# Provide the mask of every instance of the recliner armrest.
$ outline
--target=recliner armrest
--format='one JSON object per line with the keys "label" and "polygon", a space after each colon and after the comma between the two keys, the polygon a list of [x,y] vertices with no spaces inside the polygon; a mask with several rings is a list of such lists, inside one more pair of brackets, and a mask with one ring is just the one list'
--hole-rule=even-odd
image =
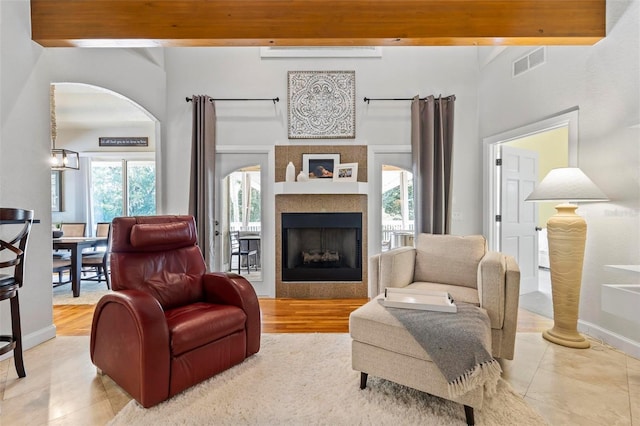
{"label": "recliner armrest", "polygon": [[386,252],[382,252],[379,257],[378,284],[379,293],[383,291],[385,287],[404,287],[412,283],[414,279],[414,275],[416,254],[416,249],[413,247],[401,247]]}
{"label": "recliner armrest", "polygon": [[247,317],[246,327],[247,339],[247,357],[259,351],[260,345],[261,325],[260,308],[257,296],[253,287],[247,280],[238,274],[230,273],[207,273],[203,275],[203,285],[206,302],[236,306],[242,309],[245,313]]}
{"label": "recliner armrest", "polygon": [[90,355],[93,363],[116,382],[144,406],[148,407],[166,399],[169,395],[170,353],[169,332],[164,312],[159,302],[149,294],[136,290],[123,290],[110,293],[102,297],[95,308],[91,330]]}

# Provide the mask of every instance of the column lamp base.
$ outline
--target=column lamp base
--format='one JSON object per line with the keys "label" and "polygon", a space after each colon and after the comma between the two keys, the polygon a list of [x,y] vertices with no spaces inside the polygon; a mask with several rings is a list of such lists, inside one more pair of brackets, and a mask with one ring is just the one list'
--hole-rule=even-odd
{"label": "column lamp base", "polygon": [[547,330],[542,333],[543,338],[553,343],[567,347],[581,349],[586,349],[590,347],[590,342],[587,340],[580,334],[576,332],[564,332],[553,328],[554,329]]}

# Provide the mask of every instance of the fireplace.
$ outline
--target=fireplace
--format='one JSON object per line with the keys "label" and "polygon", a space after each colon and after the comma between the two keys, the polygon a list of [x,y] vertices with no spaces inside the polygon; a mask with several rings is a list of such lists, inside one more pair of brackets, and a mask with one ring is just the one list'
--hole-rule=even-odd
{"label": "fireplace", "polygon": [[282,213],[282,281],[362,281],[362,213],[333,213]]}

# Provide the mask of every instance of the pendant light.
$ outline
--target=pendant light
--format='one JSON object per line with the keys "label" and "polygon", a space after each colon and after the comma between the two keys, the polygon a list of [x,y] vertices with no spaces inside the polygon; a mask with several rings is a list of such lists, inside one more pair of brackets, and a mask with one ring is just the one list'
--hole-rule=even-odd
{"label": "pendant light", "polygon": [[55,103],[55,84],[50,84],[50,117],[51,137],[52,145],[50,162],[51,160],[51,170],[63,171],[66,170],[79,170],[79,153],[77,152],[65,149],[56,149],[55,145],[57,134],[56,112]]}

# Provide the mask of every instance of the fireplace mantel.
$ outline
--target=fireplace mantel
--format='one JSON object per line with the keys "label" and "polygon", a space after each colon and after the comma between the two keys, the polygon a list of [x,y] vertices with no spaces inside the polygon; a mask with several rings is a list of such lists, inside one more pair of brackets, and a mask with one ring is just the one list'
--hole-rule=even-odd
{"label": "fireplace mantel", "polygon": [[274,195],[299,194],[367,194],[368,188],[368,183],[364,182],[344,182],[322,181],[311,181],[307,182],[276,182],[274,186]]}

